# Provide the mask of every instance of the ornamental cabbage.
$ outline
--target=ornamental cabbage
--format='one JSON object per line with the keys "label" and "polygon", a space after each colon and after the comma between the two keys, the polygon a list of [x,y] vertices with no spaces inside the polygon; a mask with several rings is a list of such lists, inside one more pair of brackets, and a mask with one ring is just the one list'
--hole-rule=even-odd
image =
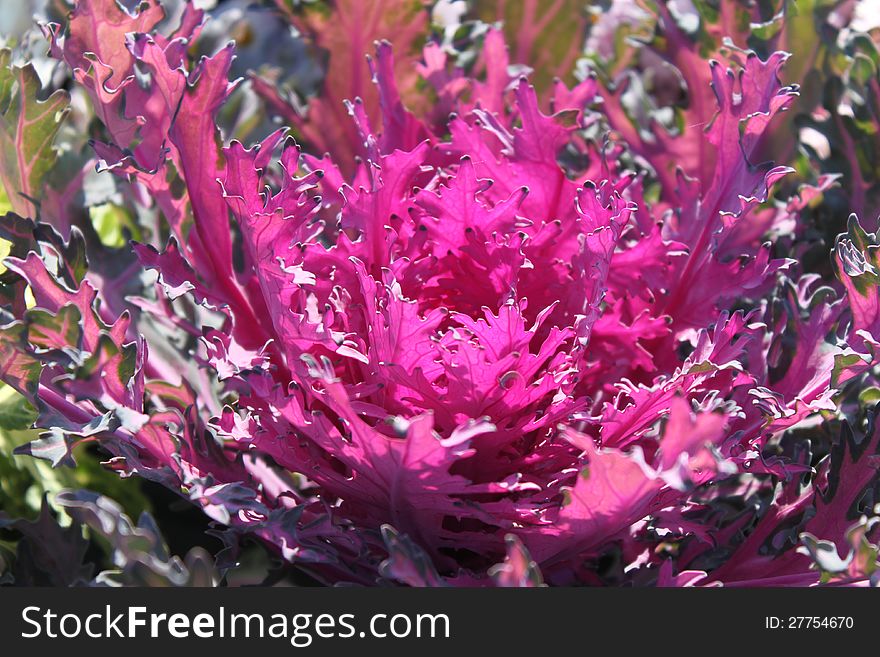
{"label": "ornamental cabbage", "polygon": [[[325,9],[278,4],[312,51],[326,53],[326,72],[304,104],[263,71],[233,81],[235,44],[200,51],[211,21],[190,3],[170,21],[156,0],[129,9],[114,0],[78,0],[64,25],[49,22],[43,28],[58,69],[69,72],[90,136],[77,172],[62,184],[47,179],[52,140],[71,100],[64,90],[39,102],[32,69],[5,67],[2,171],[10,205],[0,232],[9,243],[0,320],[0,378],[28,400],[41,435],[20,450],[58,467],[75,466],[77,445],[96,444],[108,469],[161,484],[202,509],[232,548],[249,536],[323,583],[483,586],[585,585],[730,586],[876,584],[879,438],[871,405],[880,331],[878,238],[843,211],[828,265],[811,265],[805,245],[815,239],[814,210],[838,181],[798,143],[792,118],[807,71],[793,19],[781,13],[770,28],[744,30],[730,2],[714,20],[708,8],[661,2],[602,26],[606,35],[648,24],[655,33],[633,50],[640,62],[614,67],[615,45],[598,41],[582,55],[578,22],[552,14],[544,35],[475,21],[429,32],[429,15],[413,2],[332,2]],[[112,184],[120,244],[103,243],[82,204],[87,176]],[[233,137],[257,110],[240,104],[245,96],[288,126],[264,129],[251,146]]]}

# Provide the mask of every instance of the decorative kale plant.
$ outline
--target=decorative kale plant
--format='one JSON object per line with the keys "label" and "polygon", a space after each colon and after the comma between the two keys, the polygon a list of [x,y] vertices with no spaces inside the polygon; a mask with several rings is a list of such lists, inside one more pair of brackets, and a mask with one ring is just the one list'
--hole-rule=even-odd
{"label": "decorative kale plant", "polygon": [[[856,26],[853,2],[804,3],[797,15],[784,3],[658,2],[589,17],[577,3],[522,2],[514,15],[496,14],[493,3],[437,3],[432,12],[412,1],[280,3],[270,15],[295,25],[298,51],[322,72],[260,65],[259,57],[278,58],[269,42],[247,52],[248,79],[231,82],[235,48],[189,3],[169,18],[154,0],[127,7],[115,0],[79,0],[63,23],[45,23],[57,91],[43,101],[33,66],[0,68],[0,173],[10,208],[0,234],[10,245],[2,280],[0,377],[20,394],[40,435],[18,450],[63,468],[94,456],[77,446],[91,443],[120,478],[141,477],[174,490],[216,522],[230,555],[249,536],[323,583],[431,585],[792,585],[877,583],[880,432],[874,425],[875,369],[880,363],[880,260],[875,228],[874,169],[851,130],[877,124],[876,47]],[[112,504],[89,494],[62,493],[58,503],[87,519],[114,515]],[[142,561],[179,584],[193,579],[163,554]],[[820,72],[839,86],[830,111],[823,106]],[[56,165],[58,131],[70,133]],[[257,36],[229,30],[245,44]]]}

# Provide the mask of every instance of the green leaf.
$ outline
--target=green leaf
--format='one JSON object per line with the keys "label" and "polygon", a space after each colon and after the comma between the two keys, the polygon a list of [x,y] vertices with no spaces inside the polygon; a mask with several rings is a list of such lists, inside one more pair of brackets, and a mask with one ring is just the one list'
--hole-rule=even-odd
{"label": "green leaf", "polygon": [[76,430],[68,430],[61,427],[53,427],[41,433],[39,438],[19,446],[14,450],[15,454],[27,455],[47,461],[51,464],[53,468],[61,466],[76,467],[77,464],[73,454],[74,448],[84,440],[114,431],[121,425],[114,413],[108,413],[95,419]]}
{"label": "green leaf", "polygon": [[79,347],[82,335],[81,324],[81,316],[78,308],[69,303],[54,314],[41,309],[32,309],[27,313],[28,327],[28,341],[37,348],[37,353],[54,350],[63,350]]}
{"label": "green leaf", "polygon": [[10,387],[0,384],[0,430],[15,431],[28,429],[37,417],[37,412],[27,399],[17,393]]}
{"label": "green leaf", "polygon": [[549,91],[555,76],[570,84],[574,82],[575,64],[583,52],[588,18],[585,3],[577,0],[527,0],[520,2],[499,3],[477,0],[473,5],[473,11],[476,17],[487,23],[501,22],[510,51],[512,63],[525,64],[534,70],[529,79],[540,93]]}
{"label": "green leaf", "polygon": [[128,212],[123,207],[110,203],[106,203],[89,208],[89,214],[93,227],[104,245],[113,248],[120,248],[127,244],[124,228],[135,228]]}
{"label": "green leaf", "polygon": [[859,401],[861,406],[867,406],[877,404],[880,400],[880,388],[874,387],[873,386],[864,389],[859,394]]}
{"label": "green leaf", "polygon": [[23,394],[35,390],[41,369],[41,364],[25,349],[26,328],[21,322],[14,322],[0,329],[0,379]]}
{"label": "green leaf", "polygon": [[44,177],[53,166],[57,157],[54,142],[62,121],[69,109],[70,97],[65,90],[56,90],[45,102],[36,99],[42,87],[39,78],[31,63],[21,67],[10,66],[11,53],[7,50],[0,50],[0,181],[5,190],[6,199],[14,211],[25,216],[34,216],[36,208],[30,199],[39,198]]}
{"label": "green leaf", "polygon": [[867,85],[877,75],[877,70],[873,61],[868,57],[858,52],[853,58],[850,70],[851,79],[857,84],[861,86]]}

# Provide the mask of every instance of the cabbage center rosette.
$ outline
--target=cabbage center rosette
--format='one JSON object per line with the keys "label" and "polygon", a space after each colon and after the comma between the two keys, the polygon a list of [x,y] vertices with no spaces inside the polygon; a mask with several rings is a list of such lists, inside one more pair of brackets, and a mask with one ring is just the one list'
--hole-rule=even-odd
{"label": "cabbage center rosette", "polygon": [[[357,102],[349,107],[368,156],[348,184],[331,160],[302,157],[292,141],[282,150],[280,188],[267,191],[269,156],[281,133],[250,151],[235,143],[225,150],[224,195],[239,223],[266,315],[263,321],[274,345],[231,365],[247,385],[237,410],[227,409],[218,430],[245,451],[254,449],[314,483],[317,496],[356,529],[371,531],[387,523],[413,540],[441,572],[482,571],[504,557],[504,535],[513,534],[544,567],[589,555],[699,485],[738,470],[743,448],[761,435],[745,436],[740,425],[759,433],[765,419],[743,403],[759,382],[737,362],[757,328],[742,315],[719,315],[725,297],[706,296],[705,282],[681,289],[692,259],[683,262],[687,247],[673,238],[705,239],[705,232],[686,226],[642,232],[633,221],[639,205],[621,196],[633,179],[622,175],[616,186],[601,170],[572,179],[556,160],[582,119],[578,108],[597,95],[591,80],[572,91],[559,87],[554,105],[575,102],[576,121],[569,127],[539,111],[535,93],[525,80],[510,80],[512,104],[490,115],[479,100],[448,123],[449,142],[434,135],[401,107],[393,83],[390,47],[381,45],[375,70],[383,103],[383,132],[377,137]],[[718,120],[714,139],[735,138],[738,160],[718,152],[717,173],[761,195],[782,170],[749,171],[741,155],[739,115],[748,133],[791,100],[792,91],[783,87]],[[790,263],[769,260],[762,249],[744,268],[705,257],[704,265],[743,282],[720,294],[773,284],[774,273]],[[656,362],[648,345],[670,344],[676,333],[714,322],[714,331],[699,333],[690,359]],[[767,63],[751,60],[748,75],[773,83],[780,56]],[[722,207],[732,199],[710,195],[704,202]],[[655,311],[664,306],[682,307],[677,317]],[[662,438],[656,423],[669,415]],[[304,166],[311,174],[293,177]]]}

